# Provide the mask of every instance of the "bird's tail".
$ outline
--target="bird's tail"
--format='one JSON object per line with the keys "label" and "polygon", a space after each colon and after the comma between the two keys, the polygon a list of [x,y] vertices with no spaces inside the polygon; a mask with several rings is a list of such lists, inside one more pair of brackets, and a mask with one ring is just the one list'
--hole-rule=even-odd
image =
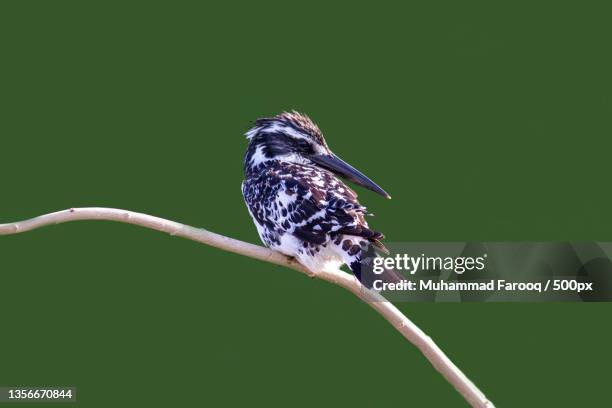
{"label": "bird's tail", "polygon": [[374,273],[374,259],[381,258],[377,251],[382,251],[389,254],[385,247],[378,241],[375,243],[364,239],[360,237],[344,235],[341,240],[336,246],[344,261],[362,284],[368,288],[372,288],[375,281],[380,280],[386,283],[398,283],[405,279],[402,275],[393,269],[385,268],[381,274]]}

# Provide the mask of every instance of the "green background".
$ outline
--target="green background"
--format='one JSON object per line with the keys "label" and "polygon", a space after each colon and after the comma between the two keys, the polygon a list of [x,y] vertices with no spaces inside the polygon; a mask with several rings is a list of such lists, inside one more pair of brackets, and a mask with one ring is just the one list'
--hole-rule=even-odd
{"label": "green background", "polygon": [[[391,3],[223,3],[52,2],[3,2],[0,6],[0,168],[2,175],[0,222],[15,221],[71,206],[107,206],[135,210],[198,226],[251,242],[259,242],[240,193],[245,132],[254,119],[292,108],[306,112],[320,125],[334,151],[373,178],[394,197],[390,202],[359,188],[362,201],[377,215],[370,223],[391,241],[540,240],[612,240],[612,220],[609,169],[612,101],[609,10],[592,3],[528,2],[428,2],[426,6]],[[81,222],[50,227],[17,236],[0,237],[1,276],[0,385],[75,385],[78,389],[78,406],[354,406],[467,406],[421,354],[371,309],[341,289],[285,269],[142,228],[107,222]],[[610,304],[402,304],[398,306],[422,327],[499,407],[602,405],[609,397]]]}

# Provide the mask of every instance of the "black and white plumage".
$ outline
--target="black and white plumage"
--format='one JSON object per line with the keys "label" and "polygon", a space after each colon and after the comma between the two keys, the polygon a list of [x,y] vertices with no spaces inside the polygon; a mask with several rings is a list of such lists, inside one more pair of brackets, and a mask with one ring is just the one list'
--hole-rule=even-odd
{"label": "black and white plumage", "polygon": [[366,284],[362,271],[362,263],[366,258],[375,256],[374,247],[387,251],[380,240],[384,238],[382,233],[370,229],[365,219],[368,211],[357,201],[357,194],[335,175],[345,177],[390,199],[388,194],[364,175],[333,154],[316,124],[303,114],[294,111],[283,113],[274,117],[257,120],[255,126],[246,133],[249,143],[244,162],[245,179],[242,185],[243,196],[261,239],[265,245],[284,254],[295,258],[312,271],[338,268],[346,263],[358,279]]}

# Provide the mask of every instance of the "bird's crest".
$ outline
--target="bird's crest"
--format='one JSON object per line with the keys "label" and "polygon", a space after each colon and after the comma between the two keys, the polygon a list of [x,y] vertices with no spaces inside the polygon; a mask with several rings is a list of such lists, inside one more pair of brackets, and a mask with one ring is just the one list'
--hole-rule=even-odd
{"label": "bird's crest", "polygon": [[255,126],[246,133],[247,138],[250,139],[261,131],[271,128],[273,129],[275,125],[281,127],[287,127],[295,131],[309,136],[322,146],[327,146],[323,134],[317,125],[305,114],[293,110],[289,112],[285,111],[275,116],[267,118],[256,119]]}

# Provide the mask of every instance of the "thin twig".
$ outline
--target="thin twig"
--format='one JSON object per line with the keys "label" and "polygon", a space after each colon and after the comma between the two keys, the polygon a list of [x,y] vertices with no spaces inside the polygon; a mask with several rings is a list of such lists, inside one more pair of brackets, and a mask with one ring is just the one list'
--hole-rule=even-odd
{"label": "thin twig", "polygon": [[25,232],[48,225],[80,220],[104,220],[121,222],[137,225],[206,244],[230,252],[287,267],[314,277],[328,281],[349,290],[377,311],[397,329],[401,334],[418,348],[439,372],[452,384],[471,406],[482,408],[493,408],[494,406],[485,396],[461,371],[428,336],[393,305],[378,293],[367,289],[353,276],[340,270],[334,271],[312,272],[295,261],[275,251],[208,231],[161,218],[131,211],[108,208],[73,208],[44,215],[24,221],[0,225],[0,235],[8,235]]}

